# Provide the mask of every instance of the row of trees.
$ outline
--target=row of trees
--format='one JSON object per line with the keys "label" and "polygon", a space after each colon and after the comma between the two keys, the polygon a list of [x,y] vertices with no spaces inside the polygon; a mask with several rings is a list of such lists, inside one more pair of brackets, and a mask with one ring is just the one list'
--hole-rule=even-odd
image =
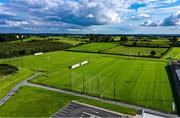
{"label": "row of trees", "polygon": [[0,64],[0,75],[6,75],[10,74],[15,73],[18,71],[18,68],[14,66],[6,64]]}
{"label": "row of trees", "polygon": [[[162,44],[157,42],[157,43],[151,40],[152,39],[145,40],[141,37],[136,37],[132,36],[134,37],[130,36],[132,37],[122,36],[120,38],[120,43],[121,45],[130,46],[145,47],[167,47],[174,46],[178,46],[178,38],[176,37],[169,37],[163,38],[167,40],[167,42],[164,41],[164,43],[162,40]],[[159,37],[157,37],[159,38],[156,37],[156,38],[152,40],[160,39],[159,40],[163,39]],[[146,38],[148,38],[147,36]],[[168,41],[169,39],[169,43]]]}
{"label": "row of trees", "polygon": [[17,43],[19,42],[11,43],[0,43],[1,50],[0,51],[0,58],[5,58],[19,56],[24,55],[28,55],[33,54],[39,52],[49,52],[54,51],[67,49],[68,48],[72,46],[69,44],[58,42],[41,41],[34,41],[32,42],[23,42]]}
{"label": "row of trees", "polygon": [[23,35],[9,34],[1,34],[0,37],[0,42],[6,42],[18,40],[21,40],[25,38],[28,38],[30,36]]}
{"label": "row of trees", "polygon": [[113,37],[109,35],[105,36],[94,35],[90,35],[89,38],[90,41],[93,42],[113,42],[114,40],[114,38]]}

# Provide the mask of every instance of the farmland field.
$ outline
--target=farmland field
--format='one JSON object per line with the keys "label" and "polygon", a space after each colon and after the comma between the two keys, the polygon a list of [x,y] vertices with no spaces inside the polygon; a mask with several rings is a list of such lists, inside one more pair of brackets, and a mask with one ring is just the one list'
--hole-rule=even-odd
{"label": "farmland field", "polygon": [[24,88],[20,89],[18,93],[13,96],[13,97],[8,103],[3,106],[0,107],[0,117],[44,117],[49,117],[55,113],[57,111],[69,103],[73,100],[75,100],[81,102],[90,104],[108,109],[123,113],[132,114],[130,115],[135,115],[137,111],[135,110],[119,106],[108,104],[107,104],[93,100],[86,99],[82,99],[79,97],[74,96],[65,94],[58,93],[42,89],[29,87],[22,87]]}
{"label": "farmland field", "polygon": [[77,38],[71,37],[55,36],[51,36],[44,38],[43,37],[31,36],[32,37],[21,39],[23,40],[17,40],[9,42],[9,43],[24,42],[31,42],[32,40],[36,41],[34,40],[43,41],[58,42],[71,44],[72,45],[77,45],[81,43],[86,43],[83,41],[88,40],[87,38],[83,39],[81,37]]}
{"label": "farmland field", "polygon": [[170,49],[170,53],[169,51],[168,54],[164,57],[167,58],[171,57],[175,59],[180,59],[180,47],[174,47],[171,51]]}
{"label": "farmland field", "polygon": [[102,43],[93,43],[87,44],[80,46],[72,48],[71,48],[68,50],[80,51],[95,52],[103,51],[117,46],[120,44],[116,42],[112,43],[104,43],[100,42]]}
{"label": "farmland field", "polygon": [[73,37],[69,37],[57,36],[51,36],[46,39],[56,39],[53,41],[57,42],[68,43],[75,46],[76,45],[77,45],[81,43],[86,43],[83,41],[88,40],[90,40],[88,38],[82,39],[81,37],[77,38]]}
{"label": "farmland field", "polygon": [[[72,52],[68,52],[58,51],[60,52],[47,53],[43,55],[35,56],[27,56],[23,57],[23,68],[34,70],[44,70],[48,72],[43,75],[38,77],[32,81],[36,83],[43,84],[51,86],[58,88],[71,90],[79,92],[83,92],[87,94],[93,95],[100,96],[104,98],[120,100],[121,101],[139,105],[165,111],[172,112],[172,105],[173,99],[171,89],[169,82],[167,73],[165,67],[167,63],[159,61],[141,60],[126,59],[106,57],[102,55],[94,54],[82,53]],[[69,69],[69,66],[83,61],[84,60],[88,60],[90,63],[79,68],[73,70]],[[16,61],[9,62],[12,64],[16,64]]]}
{"label": "farmland field", "polygon": [[133,55],[138,55],[149,56],[151,51],[155,51],[156,52],[156,56],[161,56],[161,53],[165,53],[165,51],[169,48],[156,48],[142,47],[131,47],[121,46],[117,46],[119,47],[112,48],[103,52],[108,53],[118,54]]}
{"label": "farmland field", "polygon": [[162,40],[156,40],[142,41],[129,41],[124,44],[131,45],[133,45],[134,42],[136,42],[138,46],[148,46],[146,47],[151,46],[164,47],[170,47],[171,42],[169,40],[165,39],[164,40],[160,39]]}
{"label": "farmland field", "polygon": [[114,54],[132,55],[143,56],[148,56],[152,55],[150,53],[151,51],[155,51],[156,53],[155,57],[156,56],[159,57],[169,49],[167,48],[158,48],[142,47],[135,47],[123,46],[119,46],[119,43],[117,42],[113,42],[115,43],[92,43],[83,45],[76,47],[74,47],[67,50],[70,50],[77,51],[94,52],[98,52]]}

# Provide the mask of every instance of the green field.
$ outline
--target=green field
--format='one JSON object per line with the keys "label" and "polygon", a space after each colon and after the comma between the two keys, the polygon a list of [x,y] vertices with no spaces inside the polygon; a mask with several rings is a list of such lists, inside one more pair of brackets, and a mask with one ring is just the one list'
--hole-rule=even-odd
{"label": "green field", "polygon": [[[164,111],[172,112],[172,106],[173,98],[171,89],[170,84],[168,79],[168,75],[165,68],[166,66],[166,62],[146,59],[145,60],[137,59],[137,60],[125,58],[120,58],[120,56],[112,57],[106,57],[106,55],[93,54],[72,52],[61,51],[44,54],[37,56],[27,56],[23,57],[23,68],[30,70],[42,70],[46,71],[45,74],[31,81],[36,83],[43,84],[51,86],[58,88],[72,90],[79,92],[83,92],[87,94],[98,96],[98,95],[104,98],[113,99],[120,101],[126,102],[156,109]],[[90,63],[79,68],[73,70],[69,69],[69,66],[80,62],[87,59]],[[11,60],[9,63],[16,65],[16,60]],[[115,94],[113,93],[115,88]],[[115,87],[113,86],[115,82]],[[6,60],[3,61],[6,62]]]}
{"label": "green field", "polygon": [[[102,55],[94,54],[81,53],[69,52],[64,52],[60,51],[60,52],[47,53],[43,55],[37,56],[27,56],[23,58],[23,68],[37,70],[45,70],[49,73],[49,77],[47,77],[47,73],[33,80],[34,82],[51,86],[58,88],[66,89],[70,90],[71,89],[75,91],[80,92],[84,91],[86,94],[95,95],[99,95],[105,98],[114,99],[130,103],[161,110],[165,111],[172,112],[172,104],[173,100],[172,93],[168,78],[168,75],[165,68],[166,64],[167,63],[159,61],[143,60],[135,60],[131,59],[123,58],[106,57]],[[80,62],[84,60],[89,60],[89,64],[83,66],[79,68],[72,70],[67,67]],[[114,80],[115,82],[115,96],[114,93]],[[17,63],[12,60],[11,63]],[[83,85],[85,86],[83,90]],[[83,83],[84,79],[84,85]]]}
{"label": "green field", "polygon": [[87,38],[84,39],[80,37],[76,38],[74,37],[70,37],[56,36],[49,36],[51,37],[47,37],[47,39],[54,39],[55,43],[56,42],[68,43],[75,46],[76,45],[80,44],[81,43],[85,43],[85,40],[90,40]]}
{"label": "green field", "polygon": [[24,42],[31,42],[33,40],[44,40],[52,42],[58,42],[67,43],[75,46],[76,45],[80,44],[81,43],[85,43],[85,40],[90,40],[88,38],[82,39],[81,37],[77,38],[71,37],[55,36],[51,36],[44,38],[43,37],[31,36],[31,37],[20,40],[17,40],[9,42],[9,43]]}
{"label": "green field", "polygon": [[135,110],[119,106],[113,105],[106,103],[100,102],[93,100],[86,99],[82,99],[79,97],[74,96],[65,94],[58,93],[42,89],[29,87],[24,87],[20,89],[17,94],[14,95],[5,105],[0,107],[0,117],[49,117],[51,116],[60,109],[72,101],[72,100],[90,104],[119,112],[128,114],[135,115],[137,111]]}
{"label": "green field", "polygon": [[133,45],[134,42],[137,42],[135,43],[139,46],[148,46],[146,47],[151,46],[155,46],[159,47],[157,46],[164,47],[170,47],[171,42],[169,40],[165,39],[160,39],[162,40],[149,40],[145,41],[139,40],[141,41],[134,41],[132,40],[125,43],[125,44],[132,45]]}
{"label": "green field", "polygon": [[116,42],[110,43],[105,43],[107,42],[103,43],[105,42],[97,43],[98,42],[94,43],[91,43],[76,47],[68,49],[70,50],[77,51],[82,51],[93,52],[97,52],[101,51],[101,52],[108,49],[115,47],[119,45],[120,44]]}
{"label": "green field", "polygon": [[142,47],[135,47],[123,46],[119,46],[119,43],[118,42],[114,42],[112,43],[94,43],[86,44],[81,46],[75,47],[68,49],[69,50],[77,51],[94,52],[98,52],[114,54],[131,55],[144,56],[148,56],[152,55],[150,53],[151,51],[155,51],[156,53],[156,55],[154,56],[160,57],[161,55],[162,54],[166,52],[168,48],[158,48]]}
{"label": "green field", "polygon": [[170,57],[174,59],[180,59],[180,47],[174,47],[171,51],[170,49],[170,53],[169,51],[168,53],[165,57],[165,58],[169,58]]}
{"label": "green field", "polygon": [[32,74],[32,73],[33,72],[28,69],[22,69],[20,70],[16,73],[10,75],[4,76],[0,76],[0,99],[6,95],[14,86],[20,82],[28,77]]}
{"label": "green field", "polygon": [[83,42],[79,40],[67,39],[69,40],[65,39],[61,39],[56,42],[59,42],[68,43],[75,46],[76,45],[80,44],[81,43]]}
{"label": "green field", "polygon": [[132,55],[147,56],[151,55],[150,53],[151,51],[155,51],[156,53],[155,57],[156,56],[161,56],[161,53],[163,53],[169,48],[155,48],[141,47],[131,47],[121,46],[117,46],[119,47],[112,48],[103,52],[108,53],[119,54]]}

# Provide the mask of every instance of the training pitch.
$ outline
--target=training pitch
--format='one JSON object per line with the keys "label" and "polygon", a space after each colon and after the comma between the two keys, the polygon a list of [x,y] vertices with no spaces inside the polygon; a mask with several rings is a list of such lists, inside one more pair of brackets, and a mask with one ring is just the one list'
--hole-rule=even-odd
{"label": "training pitch", "polygon": [[[147,60],[138,59],[134,59],[122,58],[114,56],[101,55],[95,54],[79,53],[71,52],[62,51],[58,52],[48,53],[42,55],[36,56],[27,56],[23,57],[22,68],[33,70],[38,70],[45,71],[45,74],[31,81],[37,83],[42,84],[68,90],[105,98],[129,103],[138,105],[146,107],[160,110],[168,112],[173,112],[172,106],[173,98],[168,76],[168,73],[165,68],[167,63],[168,62],[145,59]],[[78,68],[74,69],[69,69],[69,66],[83,61],[88,59],[89,63]],[[8,62],[15,65],[18,63],[13,59]]]}

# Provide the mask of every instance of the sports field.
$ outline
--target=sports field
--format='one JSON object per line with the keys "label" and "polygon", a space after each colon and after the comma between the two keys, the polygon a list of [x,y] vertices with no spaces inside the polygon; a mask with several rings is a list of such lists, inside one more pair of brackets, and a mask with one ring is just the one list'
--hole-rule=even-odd
{"label": "sports field", "polygon": [[[172,110],[172,105],[173,99],[171,89],[169,82],[167,73],[165,67],[167,63],[161,62],[152,61],[136,60],[129,60],[109,58],[102,57],[100,56],[90,55],[89,58],[90,63],[82,67],[72,70],[68,69],[68,62],[72,62],[72,61],[77,59],[82,60],[78,57],[86,56],[84,58],[88,55],[80,55],[83,53],[77,53],[63,52],[59,54],[59,59],[62,55],[64,57],[61,61],[57,62],[57,61],[50,60],[50,64],[54,62],[57,67],[50,68],[51,73],[49,79],[45,76],[42,76],[32,81],[42,84],[53,86],[58,88],[69,89],[80,92],[84,91],[85,93],[93,95],[99,95],[106,98],[112,99],[115,97],[115,99],[126,102],[140,105],[153,108],[171,112]],[[115,96],[114,95],[114,80],[115,82]],[[98,80],[99,82],[99,89],[98,86]],[[58,59],[58,56],[55,58]],[[83,83],[84,80],[84,85]]]}
{"label": "sports field", "polygon": [[97,43],[91,43],[76,47],[72,48],[68,49],[70,50],[79,51],[94,52],[98,52],[101,51],[101,52],[105,50],[113,48],[119,45],[119,43],[118,42],[108,43],[109,42],[105,43],[103,42],[99,43],[95,42]]}
{"label": "sports field", "polygon": [[156,56],[161,56],[161,53],[163,53],[169,48],[155,48],[141,47],[129,47],[123,46],[120,46],[113,48],[105,51],[105,53],[111,53],[118,54],[133,55],[138,55],[147,56],[151,55],[150,53],[151,51],[155,51],[156,53],[155,57]]}
{"label": "sports field", "polygon": [[[125,102],[141,105],[147,107],[172,112],[172,105],[173,99],[171,89],[169,82],[167,73],[165,67],[167,63],[159,61],[141,60],[125,59],[117,58],[113,58],[109,57],[107,58],[102,55],[94,54],[81,53],[69,52],[64,52],[60,51],[60,52],[47,53],[43,55],[35,56],[25,56],[23,59],[23,68],[37,70],[46,70],[45,74],[33,80],[34,82],[51,86],[64,89],[73,90],[79,92],[83,91],[88,94],[93,95],[99,95],[106,98],[119,100]],[[89,60],[89,64],[83,66],[79,68],[72,70],[67,67],[80,62],[84,60]],[[10,63],[17,63],[13,59]],[[115,87],[113,86],[115,82]]]}

